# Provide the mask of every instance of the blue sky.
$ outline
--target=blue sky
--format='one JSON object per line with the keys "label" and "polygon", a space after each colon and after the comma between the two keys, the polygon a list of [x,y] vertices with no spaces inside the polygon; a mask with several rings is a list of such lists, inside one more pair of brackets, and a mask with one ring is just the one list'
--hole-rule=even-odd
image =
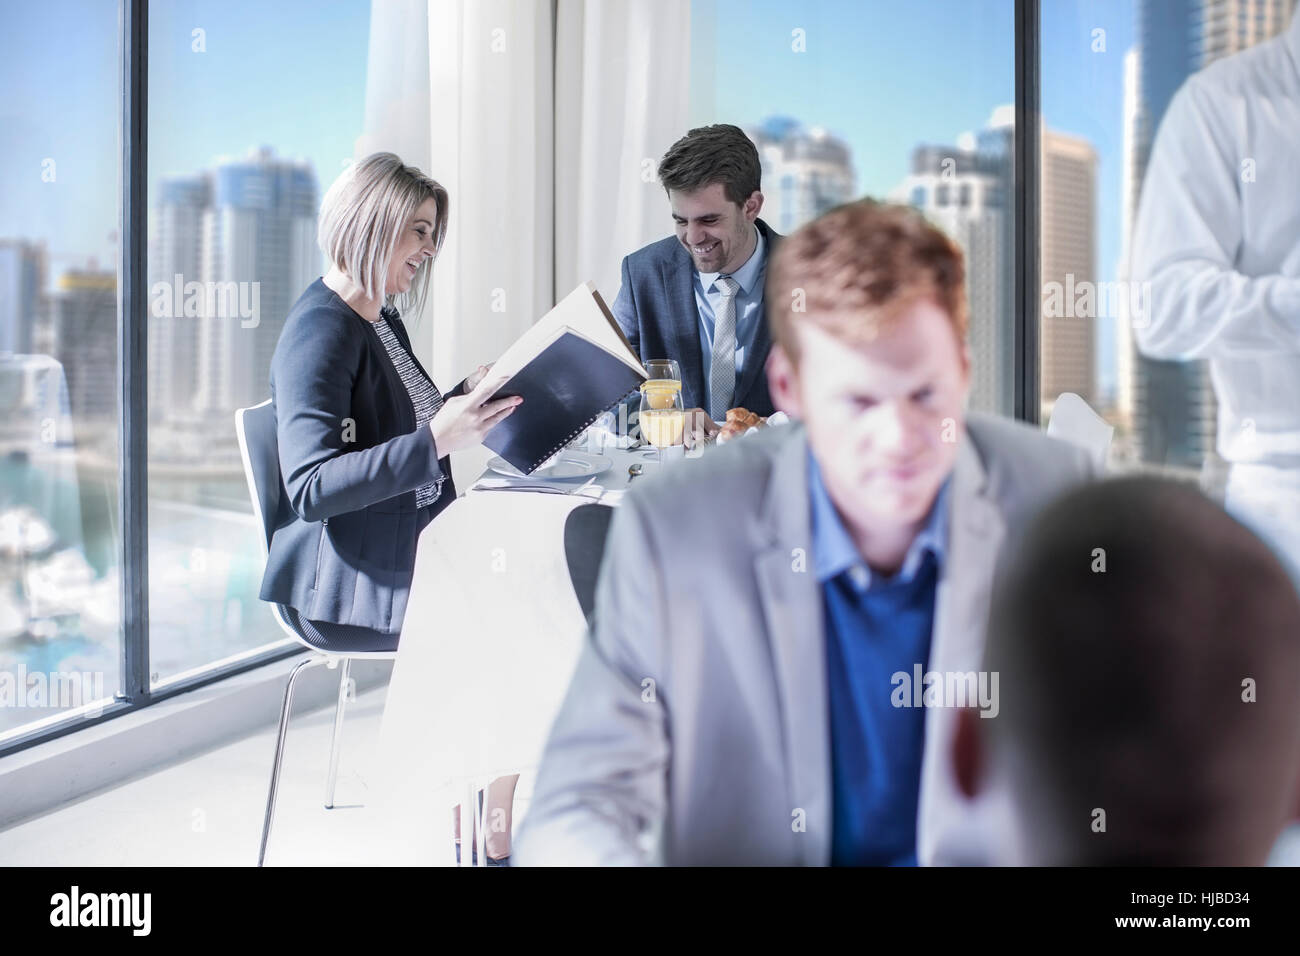
{"label": "blue sky", "polygon": [[[44,0],[7,5],[0,37],[0,125],[5,137],[0,150],[0,237],[46,238],[53,255],[98,256],[100,267],[111,267],[113,251],[110,234],[117,229],[118,150],[117,3],[100,0]],[[59,271],[85,261],[53,260],[50,271]],[[42,181],[46,160],[53,160],[53,182]]]}
{"label": "blue sky", "polygon": [[[984,125],[994,107],[1013,102],[1012,0],[710,0],[717,7],[712,106],[696,90],[695,121],[724,118],[745,125],[779,113],[828,129],[850,143],[862,193],[884,194],[904,176],[912,147],[923,142],[943,144]],[[259,144],[312,162],[324,188],[351,153],[363,121],[369,18],[369,0],[241,2],[209,0],[155,0],[151,5],[150,176],[209,168],[219,155],[240,155]],[[95,255],[103,267],[112,267],[117,211],[117,4],[111,0],[43,0],[9,6],[0,38],[0,126],[8,134],[0,153],[0,237],[46,238],[53,252],[52,275]],[[1112,278],[1119,249],[1122,60],[1133,39],[1133,0],[1043,0],[1043,108],[1048,126],[1088,138],[1098,151],[1099,279]],[[1098,342],[1103,386],[1114,381],[1113,337],[1105,327]],[[803,29],[807,52],[791,52],[791,30]],[[1092,51],[1092,30],[1106,29],[1106,52]],[[42,183],[42,161],[55,159],[56,180]],[[206,53],[192,51],[194,28],[203,28]]]}
{"label": "blue sky", "polygon": [[[370,7],[368,0],[332,0],[327,4],[297,0],[256,3],[213,0],[155,0],[151,5],[150,42],[150,151],[151,183],[160,174],[192,172],[210,165],[218,154],[240,155],[260,145],[271,146],[278,155],[311,160],[325,189],[353,154],[354,141],[363,127]],[[203,28],[206,53],[192,52],[195,28]]]}
{"label": "blue sky", "polygon": [[[827,0],[792,3],[787,0],[716,0],[716,18],[713,122],[727,117],[743,126],[773,114],[789,115],[810,125],[822,126],[849,143],[859,176],[859,190],[880,196],[905,176],[912,147],[920,142],[950,143],[958,133],[983,126],[996,105],[1014,102],[1012,0]],[[804,30],[807,52],[792,51],[793,30]],[[708,109],[696,97],[696,108]]]}
{"label": "blue sky", "polygon": [[[149,165],[151,190],[160,174],[197,171],[211,166],[219,155],[241,155],[258,145],[270,145],[278,155],[308,158],[315,166],[324,188],[350,156],[363,124],[370,5],[368,0],[332,0],[327,6],[307,0],[277,0],[273,3],[208,0],[155,0],[150,5]],[[53,256],[50,279],[94,255],[102,268],[114,268],[118,204],[117,3],[112,0],[42,0],[6,6],[0,38],[0,126],[7,136],[0,150],[0,237],[45,238]],[[193,52],[192,30],[202,28],[206,53]],[[54,159],[55,182],[42,182],[43,161]]]}

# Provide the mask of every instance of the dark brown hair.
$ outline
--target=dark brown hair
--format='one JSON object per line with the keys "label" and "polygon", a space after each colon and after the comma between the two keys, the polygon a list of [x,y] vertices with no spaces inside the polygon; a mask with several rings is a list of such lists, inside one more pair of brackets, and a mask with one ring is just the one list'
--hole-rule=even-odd
{"label": "dark brown hair", "polygon": [[897,315],[901,307],[927,297],[947,313],[959,342],[965,342],[968,321],[962,250],[912,207],[864,199],[835,207],[791,234],[778,245],[769,267],[765,294],[773,339],[796,362],[800,351],[791,324],[797,313],[837,336],[853,342],[869,342]]}
{"label": "dark brown hair", "polygon": [[[1255,534],[1189,484],[1151,476],[1130,476],[1084,485],[1045,507],[1002,555],[991,605],[985,670],[1001,674],[997,719],[976,721],[991,739],[1019,754],[1027,803],[1062,840],[1062,861],[1077,864],[1205,865],[1264,854],[1293,810],[1300,748],[1300,596],[1279,557]],[[1088,826],[1099,806],[1110,816],[1104,836]],[[1246,696],[1247,678],[1258,682],[1258,699]]]}
{"label": "dark brown hair", "polygon": [[727,124],[717,124],[693,129],[672,145],[658,166],[658,176],[665,190],[692,191],[717,183],[723,184],[727,200],[741,205],[756,191],[760,190],[761,166],[756,146],[739,127]]}

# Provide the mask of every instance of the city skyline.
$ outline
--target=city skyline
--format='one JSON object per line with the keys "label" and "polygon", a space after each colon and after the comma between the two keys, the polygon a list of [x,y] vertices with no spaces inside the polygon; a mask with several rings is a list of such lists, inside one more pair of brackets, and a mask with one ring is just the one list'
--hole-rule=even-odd
{"label": "city skyline", "polygon": [[[259,560],[233,428],[233,411],[267,397],[270,359],[290,305],[322,269],[314,227],[320,196],[353,155],[367,115],[370,2],[332,4],[328,17],[304,0],[262,6],[176,0],[150,4],[148,167],[148,445],[151,659],[164,677],[278,637],[258,600]],[[29,553],[0,585],[0,638],[18,636],[28,662],[116,661],[118,625],[117,351],[118,81],[116,9],[86,0],[50,0],[16,9],[0,45],[0,77],[11,92],[0,118],[12,135],[0,155],[0,366],[14,400],[3,431],[7,466],[3,525]],[[690,123],[733,122],[753,137],[763,166],[764,217],[783,233],[857,195],[888,197],[920,208],[963,246],[967,259],[973,409],[1012,414],[1013,201],[1014,2],[802,4],[699,0],[692,44]],[[1296,0],[1082,0],[1041,5],[1042,284],[1119,280],[1147,155],[1168,99],[1193,71],[1278,33]],[[1118,426],[1113,450],[1124,465],[1144,459],[1190,471],[1213,459],[1214,395],[1199,365],[1149,362],[1132,348],[1123,313],[1040,318],[1043,419],[1058,391],[1077,391]],[[256,293],[255,315],[203,314],[183,302],[189,283]]]}
{"label": "city skyline", "polygon": [[[813,7],[797,15],[809,45],[808,66],[780,76],[780,85],[796,98],[816,97],[817,109],[787,115],[810,134],[842,145],[852,159],[848,189],[835,185],[827,195],[890,195],[907,176],[910,153],[930,142],[964,143],[987,119],[990,107],[1010,100],[1011,88],[1000,39],[1009,0],[987,0],[978,12],[949,16],[946,31],[932,30],[920,51],[890,41],[936,26],[933,9],[894,10],[878,3],[853,8]],[[1126,86],[1124,59],[1137,58],[1136,76],[1150,76],[1157,67],[1165,73],[1157,98],[1168,95],[1195,68],[1276,33],[1287,22],[1294,0],[1207,0],[1163,5],[1200,30],[1196,36],[1146,38],[1148,46],[1184,46],[1183,64],[1141,63],[1139,26],[1144,5],[1136,0],[1101,0],[1087,4],[1055,4],[1043,11],[1043,69],[1042,88],[1044,128],[1086,140],[1096,153],[1096,256],[1091,270],[1097,282],[1118,280],[1131,204],[1159,110],[1148,110],[1145,128],[1129,129],[1133,75]],[[223,162],[263,137],[248,140],[249,117],[231,106],[247,93],[248,83],[205,85],[202,76],[234,54],[229,41],[238,35],[240,49],[259,40],[239,31],[239,12],[193,0],[156,10],[151,45],[157,85],[150,109],[205,117],[201,123],[165,124],[151,139],[150,210],[157,209],[161,185],[178,175]],[[115,254],[111,228],[91,252],[86,243],[96,230],[67,230],[53,246],[48,232],[16,228],[22,203],[6,205],[0,215],[0,238],[43,248],[43,291],[53,293],[61,275],[73,269],[113,269]],[[1134,375],[1150,373],[1150,363],[1135,356],[1113,316],[1101,316],[1093,329],[1095,400],[1130,425],[1137,397]],[[338,126],[327,129],[300,109],[277,115],[270,149],[285,159],[309,162],[324,186],[349,155],[354,132]],[[861,26],[870,49],[892,47],[869,69],[921,71],[938,57],[950,62],[948,75],[970,70],[959,89],[941,74],[935,90],[907,83],[865,112],[857,108],[863,99],[843,47]],[[733,56],[762,57],[789,50],[793,20],[782,3],[758,3],[745,10],[762,41],[738,52],[721,43],[713,69],[725,74]],[[760,82],[717,89],[717,108],[740,110],[770,89]],[[356,83],[333,115],[352,112],[360,129],[365,82]],[[765,157],[770,209],[781,214],[780,180]],[[755,116],[735,118],[752,132],[784,114],[775,106]],[[339,13],[367,31],[368,4],[358,1]],[[889,146],[903,123],[911,123],[910,149]],[[89,28],[71,38],[80,54],[93,47]],[[203,20],[205,50],[195,54],[192,24]],[[50,16],[84,8],[69,0],[54,0]],[[320,62],[304,50],[287,49],[288,61]],[[14,57],[0,72],[13,73],[25,63],[21,50]],[[720,0],[715,9],[723,19],[735,11],[731,0]],[[364,56],[352,56],[353,77],[364,77]],[[825,90],[828,71],[845,80]],[[1229,29],[1229,14],[1241,18],[1241,30]],[[1204,436],[1189,454],[1192,458],[1210,439]],[[106,57],[87,61],[107,69]],[[983,116],[970,120],[981,101]],[[935,98],[938,88],[954,95]]]}

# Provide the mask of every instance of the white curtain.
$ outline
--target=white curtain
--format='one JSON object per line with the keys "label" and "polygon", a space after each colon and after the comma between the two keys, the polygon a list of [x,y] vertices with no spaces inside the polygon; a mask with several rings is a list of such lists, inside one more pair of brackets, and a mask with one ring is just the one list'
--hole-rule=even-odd
{"label": "white curtain", "polygon": [[[659,157],[686,130],[689,114],[690,0],[375,0],[372,8],[365,129],[356,146],[357,156],[388,149],[429,173],[449,190],[451,215],[447,239],[435,269],[429,308],[412,328],[416,352],[441,386],[449,387],[480,363],[490,362],[576,284],[590,278],[610,303],[618,291],[621,257],[670,232],[667,201],[653,174]],[[479,457],[459,456],[456,480],[482,469]]]}
{"label": "white curtain", "polygon": [[672,232],[667,198],[654,173],[658,162],[670,145],[686,133],[689,117],[691,0],[628,0],[619,3],[596,0],[558,0],[556,48],[556,219],[555,270],[557,290],[562,293],[590,278],[610,303],[618,291],[621,257]]}
{"label": "white curtain", "polygon": [[355,159],[380,151],[395,152],[408,164],[427,171],[430,155],[430,86],[429,81],[428,6],[426,0],[376,0],[372,8],[365,101],[365,129],[355,145]]}

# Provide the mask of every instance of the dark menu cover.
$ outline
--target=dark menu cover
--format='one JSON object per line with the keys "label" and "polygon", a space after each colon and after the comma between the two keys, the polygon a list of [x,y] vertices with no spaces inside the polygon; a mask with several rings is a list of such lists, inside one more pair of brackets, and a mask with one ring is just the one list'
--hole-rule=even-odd
{"label": "dark menu cover", "polygon": [[501,387],[490,400],[521,395],[525,401],[486,434],[484,443],[522,473],[529,474],[580,434],[603,413],[640,386],[643,376],[611,353],[572,331],[565,331]]}

